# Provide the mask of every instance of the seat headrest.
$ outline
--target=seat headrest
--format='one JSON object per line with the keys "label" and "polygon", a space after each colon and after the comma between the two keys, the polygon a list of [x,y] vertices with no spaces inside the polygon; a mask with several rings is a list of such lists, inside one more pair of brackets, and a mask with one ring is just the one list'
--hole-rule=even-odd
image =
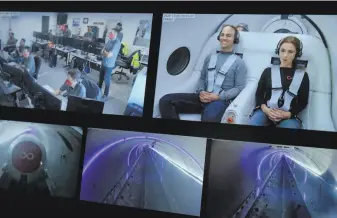
{"label": "seat headrest", "polygon": [[249,50],[258,52],[261,51],[265,51],[269,50],[274,56],[278,56],[274,52],[280,40],[288,36],[294,36],[298,38],[303,44],[302,57],[298,58],[301,60],[309,60],[317,53],[317,49],[323,53],[327,53],[323,43],[319,38],[309,35],[293,34],[285,33],[287,34],[279,33],[274,33],[252,32],[240,32],[240,45],[243,51],[249,49]]}
{"label": "seat headrest", "polygon": [[[308,62],[307,60],[296,60],[296,65],[301,68],[307,68]],[[272,57],[271,60],[271,64],[274,65],[280,65],[281,62],[279,57]]]}

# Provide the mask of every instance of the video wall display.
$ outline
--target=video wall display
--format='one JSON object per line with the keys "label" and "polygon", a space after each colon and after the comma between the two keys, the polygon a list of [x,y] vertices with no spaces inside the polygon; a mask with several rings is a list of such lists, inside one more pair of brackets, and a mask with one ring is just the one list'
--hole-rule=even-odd
{"label": "video wall display", "polygon": [[188,215],[200,216],[202,192],[204,169],[206,150],[206,139],[202,138],[126,131],[97,129],[89,129],[86,142],[80,199],[86,201],[146,209]]}
{"label": "video wall display", "polygon": [[212,140],[209,171],[207,198],[207,217],[213,218],[224,217],[241,217],[245,218],[256,217],[272,217],[311,218],[315,217],[328,218],[334,217],[337,212],[336,178],[337,174],[337,151],[330,149],[314,148],[298,146],[280,145],[236,141],[220,140]]}
{"label": "video wall display", "polygon": [[0,162],[1,166],[0,177],[0,190],[15,194],[26,194],[34,196],[76,198],[76,192],[80,170],[79,170],[82,140],[82,129],[78,127],[63,126],[46,124],[32,123],[12,121],[0,121]]}
{"label": "video wall display", "polygon": [[152,23],[152,14],[108,13],[77,13],[31,12],[0,12],[0,38],[1,42],[0,63],[0,105],[10,107],[31,108],[64,111],[73,111],[81,113],[126,115],[131,116],[142,116],[143,112]]}
{"label": "video wall display", "polygon": [[[331,147],[337,128],[337,27],[337,15],[245,14],[163,14],[161,24],[153,21],[153,13],[5,12],[0,10],[0,116],[0,193],[16,196],[21,194],[36,197],[59,197],[76,200],[69,208],[87,212],[92,205],[101,213],[106,207],[112,213],[121,208],[151,215],[152,211],[168,216],[220,218],[335,218],[337,213],[337,150],[319,147],[321,133],[326,147]],[[148,102],[147,120],[130,119],[124,116],[143,117],[150,45],[152,28],[160,37],[159,56],[154,58],[150,80],[154,93],[154,102]],[[285,131],[283,136],[277,133],[273,142],[290,144],[269,144],[271,128],[279,132],[280,128],[322,131],[301,142],[301,134],[312,134],[304,131]],[[59,125],[33,122],[53,123],[48,114],[57,111],[64,111],[53,118]],[[14,108],[26,108],[19,114],[13,114]],[[235,135],[242,141],[224,140]],[[257,125],[270,127],[259,132]],[[233,124],[208,126],[204,123]],[[10,121],[9,119],[22,120],[11,116],[21,116],[23,121]],[[229,128],[245,124],[248,128]],[[168,120],[183,120],[192,122],[172,122]],[[102,114],[119,116],[93,116]]]}
{"label": "video wall display", "polygon": [[337,15],[294,15],[206,14],[164,14],[163,18],[153,117],[158,118],[247,125],[258,126],[274,126],[278,128],[285,128],[327,131],[336,131],[337,125],[337,91],[335,84],[337,73],[337,57],[334,51],[337,47],[335,39],[337,32],[330,29],[337,21]]}

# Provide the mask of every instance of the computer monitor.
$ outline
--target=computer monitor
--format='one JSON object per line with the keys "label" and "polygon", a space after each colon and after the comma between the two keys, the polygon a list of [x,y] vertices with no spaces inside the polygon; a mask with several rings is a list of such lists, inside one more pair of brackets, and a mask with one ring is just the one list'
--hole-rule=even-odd
{"label": "computer monitor", "polygon": [[8,58],[7,60],[3,52],[1,52],[0,55],[0,63],[1,67],[4,63],[8,63]]}
{"label": "computer monitor", "polygon": [[19,65],[11,63],[4,63],[2,66],[2,68],[4,72],[8,78],[4,78],[4,79],[9,81],[15,85],[21,88],[22,86],[24,72],[24,68],[21,68]]}
{"label": "computer monitor", "polygon": [[82,44],[82,50],[85,52],[92,53],[93,49],[95,45],[95,44],[89,41],[83,41]]}
{"label": "computer monitor", "polygon": [[79,39],[73,39],[73,43],[72,47],[76,49],[82,50],[82,46],[83,40]]}
{"label": "computer monitor", "polygon": [[96,41],[98,43],[103,43],[104,44],[105,43],[105,39],[101,38],[97,38]]}
{"label": "computer monitor", "polygon": [[74,39],[72,38],[67,37],[63,37],[62,41],[62,45],[70,47],[73,47],[74,41]]}
{"label": "computer monitor", "polygon": [[43,34],[41,32],[37,32],[36,38],[41,39],[43,39]]}
{"label": "computer monitor", "polygon": [[61,110],[61,107],[62,101],[39,84],[36,82],[30,83],[30,86],[27,87],[28,95],[30,97],[35,108],[39,109],[56,110]]}
{"label": "computer monitor", "polygon": [[41,33],[41,39],[45,40],[49,40],[49,36],[50,35],[46,34]]}
{"label": "computer monitor", "polygon": [[30,75],[26,70],[24,74],[23,73],[22,81],[23,81],[21,89],[22,88],[26,93],[30,93],[32,91],[30,91],[34,85],[33,83],[36,83],[36,80],[32,77],[34,76]]}
{"label": "computer monitor", "polygon": [[38,36],[38,32],[37,31],[33,31],[33,37],[37,38]]}
{"label": "computer monitor", "polygon": [[96,55],[101,55],[102,48],[98,47],[93,47],[91,51],[90,52]]}
{"label": "computer monitor", "polygon": [[68,98],[67,108],[66,111],[73,111],[86,113],[101,114],[103,113],[104,106],[104,102],[95,100],[93,99],[82,98],[80,97],[69,95]]}

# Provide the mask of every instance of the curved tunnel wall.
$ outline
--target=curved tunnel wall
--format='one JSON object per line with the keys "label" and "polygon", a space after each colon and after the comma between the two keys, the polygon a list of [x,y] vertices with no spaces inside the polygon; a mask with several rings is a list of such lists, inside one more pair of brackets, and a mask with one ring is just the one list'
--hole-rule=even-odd
{"label": "curved tunnel wall", "polygon": [[[86,142],[85,155],[84,166],[89,160],[89,159],[105,146],[110,144],[113,142],[121,140],[124,138],[136,137],[138,136],[142,137],[146,136],[151,138],[151,142],[155,138],[161,139],[179,146],[187,152],[197,161],[199,166],[204,170],[206,147],[207,139],[203,138],[182,136],[147,133],[140,132],[122,131],[115,130],[97,129],[88,129],[88,134]],[[195,164],[190,158],[186,159],[185,156],[181,157],[181,152],[177,149],[172,146],[161,146],[163,145],[167,145],[167,143],[159,141],[156,143],[160,153],[168,154],[169,158],[171,158],[180,166],[191,172],[199,178],[203,178],[202,171]]]}
{"label": "curved tunnel wall", "polygon": [[[335,171],[334,165],[330,165],[330,168],[326,169],[326,175],[323,179],[314,175],[307,169],[302,166],[308,167],[312,161],[309,156],[317,162],[318,168],[326,168],[326,164],[331,160],[331,151],[326,151],[322,149],[308,148],[301,147],[301,153],[292,148],[284,149],[278,149],[276,145],[271,147],[267,144],[252,143],[233,141],[227,141],[213,140],[212,147],[211,160],[209,174],[209,179],[208,210],[212,217],[230,217],[234,215],[245,201],[250,194],[255,190],[260,193],[263,191],[255,188],[262,187],[264,181],[268,179],[272,171],[283,155],[273,156],[277,152],[289,157],[291,157],[286,159],[297,183],[297,186],[302,195],[303,200],[314,217],[330,217],[327,213],[333,213],[337,212],[333,208],[337,201],[334,187],[327,184],[328,180]],[[312,191],[318,189],[322,188],[316,192]],[[304,156],[303,151],[306,153]],[[211,199],[217,199],[216,201]]]}
{"label": "curved tunnel wall", "polygon": [[[90,129],[88,133],[84,166],[85,171],[83,172],[81,196],[82,200],[101,202],[106,198],[115,200],[114,204],[139,207],[156,210],[195,215],[199,215],[200,211],[202,190],[202,179],[199,183],[193,176],[203,178],[203,173],[206,145],[206,139],[156,134],[130,132],[107,130]],[[153,138],[160,139],[170,142],[183,148],[195,158],[202,168],[197,167],[196,163],[178,149],[164,142],[156,142],[152,149]],[[96,160],[91,162],[90,167],[86,167],[94,155],[105,146],[110,145],[114,145],[105,152],[100,154]],[[138,198],[144,194],[144,204],[142,205],[134,199],[130,199],[129,194]],[[139,160],[143,162],[141,167],[136,167],[135,171],[142,171],[142,173],[136,172],[132,172],[133,164]],[[121,200],[120,195],[113,191],[114,194],[108,197],[108,193],[112,191],[114,187],[124,193]],[[148,139],[133,139],[124,141],[123,138],[139,136],[143,137],[148,135]],[[186,174],[185,170],[194,175],[192,176]],[[144,189],[144,193],[140,194],[140,189]],[[129,183],[125,189],[124,183]],[[145,184],[141,187],[140,182]],[[131,174],[134,178],[130,178]]]}
{"label": "curved tunnel wall", "polygon": [[[45,132],[46,136],[45,145],[47,154],[46,158],[48,162],[46,167],[50,175],[51,179],[55,184],[56,189],[55,191],[56,195],[72,197],[75,196],[76,192],[79,170],[79,164],[81,151],[81,147],[82,135],[72,128],[67,126],[46,125],[46,130]],[[60,158],[62,155],[66,155],[65,159]],[[44,126],[38,125],[39,129]],[[61,134],[64,138],[60,137]],[[69,143],[67,147],[66,143]]]}
{"label": "curved tunnel wall", "polygon": [[330,149],[313,148],[303,147],[296,147],[302,150],[308,158],[312,160],[312,167],[314,170],[314,172],[321,176],[325,179],[331,184],[335,184],[336,182],[335,181],[337,177],[337,154],[336,150]]}

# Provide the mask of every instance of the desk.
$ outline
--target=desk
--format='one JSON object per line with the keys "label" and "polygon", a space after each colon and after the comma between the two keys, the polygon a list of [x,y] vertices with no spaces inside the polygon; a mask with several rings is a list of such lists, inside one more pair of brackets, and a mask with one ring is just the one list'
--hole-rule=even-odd
{"label": "desk", "polygon": [[21,88],[13,84],[12,83],[10,87],[8,87],[9,82],[8,81],[4,81],[1,77],[0,80],[0,88],[6,96],[7,95],[13,95],[20,91],[21,89]]}
{"label": "desk", "polygon": [[77,50],[73,48],[59,47],[55,46],[57,47],[55,47],[56,51],[63,53],[66,53],[67,55],[66,66],[69,66],[69,61],[71,52],[73,52]]}
{"label": "desk", "polygon": [[92,69],[96,69],[94,70],[100,71],[101,65],[102,65],[102,61],[92,59],[88,58],[87,59],[87,55],[83,55],[78,53],[72,53],[71,55],[75,57],[89,62],[89,67]]}
{"label": "desk", "polygon": [[48,44],[48,42],[46,41],[34,41],[34,43],[38,44],[40,46],[44,46]]}
{"label": "desk", "polygon": [[140,61],[140,64],[146,66],[147,67],[148,66],[148,62],[146,62]]}
{"label": "desk", "polygon": [[[61,96],[56,96],[57,98],[61,100],[61,111],[66,111],[68,99],[60,95]],[[55,96],[54,91],[55,90],[48,85],[43,85],[42,87],[44,88]]]}
{"label": "desk", "polygon": [[136,75],[136,79],[131,92],[128,100],[128,104],[130,104],[134,103],[141,107],[145,106],[144,105],[145,92],[147,75],[147,67],[145,67]]}
{"label": "desk", "polygon": [[[48,44],[48,42],[46,41],[33,41],[32,39],[33,45],[35,45],[37,49],[45,49],[45,48]],[[32,49],[32,51],[36,51],[34,50]]]}

